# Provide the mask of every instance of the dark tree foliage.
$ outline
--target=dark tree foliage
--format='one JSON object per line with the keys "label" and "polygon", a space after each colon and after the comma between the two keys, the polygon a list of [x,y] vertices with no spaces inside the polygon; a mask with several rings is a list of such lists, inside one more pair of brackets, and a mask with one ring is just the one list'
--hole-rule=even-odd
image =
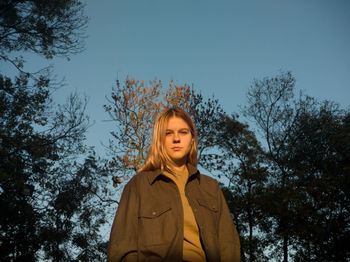
{"label": "dark tree foliage", "polygon": [[62,261],[101,261],[105,259],[106,244],[101,237],[101,226],[105,224],[105,209],[107,189],[103,188],[106,183],[103,161],[96,156],[93,150],[85,145],[85,134],[89,124],[89,119],[85,114],[86,100],[82,101],[77,94],[70,95],[65,104],[56,107],[52,101],[51,92],[57,86],[49,69],[40,70],[36,73],[27,73],[24,69],[24,55],[29,52],[40,55],[47,59],[51,59],[56,56],[68,57],[83,50],[84,31],[87,21],[81,1],[67,0],[44,1],[38,0],[26,1],[6,0],[0,2],[0,60],[12,64],[18,69],[19,75],[10,78],[0,73],[0,206],[2,211],[0,229],[0,261],[35,261],[39,260]]}
{"label": "dark tree foliage", "polygon": [[105,193],[100,187],[103,183],[103,169],[94,153],[84,145],[85,133],[89,122],[84,112],[86,103],[80,101],[76,95],[71,95],[66,105],[60,106],[58,110],[51,109],[47,81],[39,82],[35,81],[33,86],[27,74],[23,74],[12,82],[10,78],[0,76],[0,188],[0,205],[2,212],[0,227],[0,261],[35,261],[39,259],[51,259],[55,261],[64,261],[76,259],[81,257],[99,260],[104,257],[105,251],[99,233],[101,225],[105,223],[104,209],[99,198]]}
{"label": "dark tree foliage", "polygon": [[45,191],[47,203],[44,210],[41,214],[42,216],[40,236],[42,243],[42,247],[45,255],[45,259],[52,259],[56,261],[100,261],[105,259],[106,245],[100,234],[101,225],[106,224],[106,205],[101,201],[99,197],[102,193],[101,186],[107,183],[100,177],[104,172],[99,163],[100,160],[95,156],[94,152],[89,152],[83,163],[79,164],[66,160],[60,162],[60,166],[56,167],[49,175],[51,179],[45,183]]}
{"label": "dark tree foliage", "polygon": [[13,259],[33,261],[35,258],[35,253],[40,247],[40,240],[37,233],[39,212],[32,206],[32,199],[34,191],[34,185],[30,183],[33,173],[40,175],[45,167],[47,163],[46,157],[52,157],[46,154],[50,151],[36,145],[46,142],[46,138],[33,132],[33,123],[37,124],[46,123],[47,120],[44,114],[45,108],[45,102],[48,96],[48,92],[45,86],[39,85],[31,90],[27,90],[28,79],[24,76],[17,78],[14,84],[8,77],[0,76],[0,148],[0,182],[1,188],[0,203],[2,212],[1,221],[1,245],[0,249],[1,259],[5,261]]}
{"label": "dark tree foliage", "polygon": [[299,117],[292,135],[298,138],[289,147],[291,158],[289,166],[296,173],[296,181],[295,186],[303,192],[303,198],[293,212],[298,215],[294,218],[293,228],[297,241],[296,248],[296,259],[300,261],[348,261],[350,257],[350,249],[347,244],[350,240],[350,157],[350,112],[340,109],[337,104],[329,102],[317,103],[316,100],[312,107],[302,112]]}
{"label": "dark tree foliage", "polygon": [[[245,115],[252,119],[259,129],[260,133],[265,140],[263,143],[266,147],[266,156],[268,161],[269,181],[269,185],[263,192],[262,198],[267,203],[272,203],[264,206],[264,211],[273,221],[270,229],[266,228],[266,234],[272,238],[266,240],[271,243],[271,248],[276,255],[283,257],[283,261],[287,262],[289,257],[289,248],[293,240],[291,236],[291,226],[293,218],[290,212],[290,206],[294,198],[298,198],[295,193],[292,178],[294,174],[293,170],[288,168],[289,155],[288,148],[288,141],[292,142],[291,137],[291,133],[294,127],[296,119],[302,106],[300,102],[295,99],[294,89],[295,85],[295,79],[290,72],[286,72],[274,77],[256,80],[247,93],[248,103],[244,109]],[[274,204],[274,199],[279,199],[279,202]]]}
{"label": "dark tree foliage", "polygon": [[7,55],[12,52],[27,51],[42,55],[46,58],[52,58],[55,56],[60,56],[69,57],[69,55],[81,52],[83,48],[84,30],[87,23],[87,19],[83,12],[84,7],[80,0],[56,0],[52,1],[34,0],[2,0],[0,4],[0,55],[2,59],[17,62]]}
{"label": "dark tree foliage", "polygon": [[266,219],[262,220],[259,227],[264,235],[264,241],[270,246],[265,250],[270,258],[286,261],[291,258],[297,261],[349,261],[349,249],[345,243],[349,240],[349,122],[349,112],[341,109],[335,104],[327,101],[320,103],[309,97],[302,96],[296,97],[294,88],[295,80],[291,73],[283,73],[275,77],[255,81],[248,93],[248,103],[245,108],[246,115],[251,118],[258,128],[264,140],[267,172],[267,182],[259,193],[260,209]]}
{"label": "dark tree foliage", "polygon": [[223,190],[227,200],[230,209],[235,218],[237,228],[241,237],[241,245],[242,261],[266,261],[267,259],[263,253],[265,246],[260,230],[265,220],[264,215],[260,207],[260,196],[266,181],[266,167],[264,167],[264,157],[262,149],[253,132],[249,130],[248,126],[240,122],[236,116],[223,115],[221,122],[221,128],[215,132],[217,146],[220,154],[206,155],[206,168],[215,172],[220,178],[224,178],[229,181],[223,185]]}
{"label": "dark tree foliage", "polygon": [[211,155],[210,150],[218,146],[218,138],[217,133],[224,127],[223,120],[226,113],[220,104],[218,99],[213,97],[206,99],[203,96],[203,95],[192,88],[189,102],[189,107],[188,111],[192,118],[196,127],[197,132],[199,139],[199,146],[198,150],[199,156],[199,164],[204,165],[208,158],[206,155]]}

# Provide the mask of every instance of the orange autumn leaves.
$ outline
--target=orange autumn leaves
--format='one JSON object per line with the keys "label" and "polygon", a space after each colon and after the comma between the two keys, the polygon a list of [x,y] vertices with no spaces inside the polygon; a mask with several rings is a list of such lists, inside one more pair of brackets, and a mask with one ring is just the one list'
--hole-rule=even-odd
{"label": "orange autumn leaves", "polygon": [[167,107],[180,106],[186,110],[190,110],[191,88],[187,85],[175,85],[172,81],[164,88],[162,81],[158,80],[151,81],[147,84],[143,81],[127,78],[122,85],[118,80],[110,98],[109,104],[104,106],[109,115],[116,125],[116,129],[111,133],[114,139],[110,141],[109,147],[113,157],[110,163],[119,171],[123,170],[124,174],[119,174],[119,176],[127,176],[128,171],[135,171],[142,165],[147,155],[147,152],[151,137],[151,132],[154,120],[158,113]]}

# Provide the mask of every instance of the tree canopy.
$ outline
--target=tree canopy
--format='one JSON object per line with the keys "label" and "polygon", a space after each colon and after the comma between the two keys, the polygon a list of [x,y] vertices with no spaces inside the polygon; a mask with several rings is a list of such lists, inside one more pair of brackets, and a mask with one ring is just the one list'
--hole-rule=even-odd
{"label": "tree canopy", "polygon": [[51,95],[53,90],[57,87],[47,70],[41,70],[37,73],[24,72],[24,56],[29,52],[41,55],[48,60],[56,56],[68,57],[83,50],[83,37],[86,18],[83,14],[83,4],[79,1],[0,1],[0,60],[14,65],[18,70],[16,76],[6,76],[0,71],[0,206],[2,213],[0,227],[0,261],[40,261],[44,260],[61,261],[80,261],[103,260],[106,253],[106,243],[100,232],[102,226],[107,223],[106,218],[105,200],[106,190],[105,171],[103,162],[95,153],[93,149],[85,144],[85,133],[90,125],[89,118],[85,112],[87,99],[81,99],[78,94],[70,94],[65,104],[56,106]]}
{"label": "tree canopy", "polygon": [[84,6],[81,1],[75,0],[56,0],[52,1],[30,0],[23,1],[21,0],[2,0],[0,6],[0,55],[2,59],[17,62],[8,55],[12,52],[29,51],[43,56],[49,59],[55,56],[62,56],[67,57],[82,51],[84,46],[85,30],[87,23],[87,18],[84,14]]}

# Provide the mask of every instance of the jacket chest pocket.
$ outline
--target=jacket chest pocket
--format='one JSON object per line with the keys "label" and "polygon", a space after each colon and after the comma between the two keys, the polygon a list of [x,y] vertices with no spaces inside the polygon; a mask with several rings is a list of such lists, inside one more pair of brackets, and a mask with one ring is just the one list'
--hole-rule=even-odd
{"label": "jacket chest pocket", "polygon": [[176,217],[174,217],[170,203],[156,203],[143,208],[139,212],[139,231],[138,236],[141,244],[145,246],[165,244],[171,240],[174,234],[174,226]]}
{"label": "jacket chest pocket", "polygon": [[218,220],[219,208],[216,199],[197,199],[201,212],[203,219],[204,226],[204,230],[208,233],[215,234],[217,234]]}

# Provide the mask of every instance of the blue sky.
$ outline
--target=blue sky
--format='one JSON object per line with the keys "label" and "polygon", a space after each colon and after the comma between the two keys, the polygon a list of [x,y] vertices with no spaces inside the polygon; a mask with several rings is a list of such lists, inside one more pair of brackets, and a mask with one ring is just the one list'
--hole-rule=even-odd
{"label": "blue sky", "polygon": [[70,61],[58,58],[48,62],[33,58],[26,65],[35,68],[52,63],[58,76],[65,77],[67,85],[55,93],[55,101],[62,102],[69,92],[76,91],[89,96],[88,113],[95,122],[88,133],[88,143],[95,146],[103,152],[99,143],[107,141],[112,128],[111,123],[102,122],[108,118],[102,107],[110,93],[116,79],[124,80],[128,76],[148,81],[157,78],[166,83],[171,79],[180,84],[186,83],[191,84],[207,98],[213,95],[219,100],[226,112],[230,113],[239,111],[239,105],[244,105],[246,92],[253,80],[275,75],[281,72],[290,70],[296,78],[296,87],[308,94],[321,100],[328,99],[338,102],[344,107],[349,107],[350,95],[350,1],[344,0],[251,0],[239,1],[175,0],[110,0],[100,1],[86,0],[86,13],[90,19],[87,30],[86,49],[83,53],[71,57]]}

